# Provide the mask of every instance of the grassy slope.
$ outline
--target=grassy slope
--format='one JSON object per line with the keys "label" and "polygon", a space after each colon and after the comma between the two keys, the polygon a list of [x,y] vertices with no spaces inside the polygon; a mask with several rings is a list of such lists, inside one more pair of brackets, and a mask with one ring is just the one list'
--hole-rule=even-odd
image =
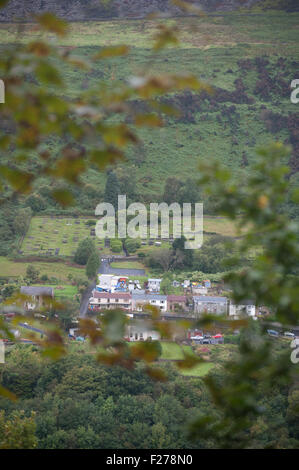
{"label": "grassy slope", "polygon": [[74,277],[86,279],[85,268],[73,267],[61,262],[56,263],[38,262],[29,263],[25,262],[15,262],[10,260],[5,257],[0,257],[0,277],[18,277],[20,276],[25,277],[27,266],[30,264],[39,270],[41,275],[46,274],[50,277],[55,277],[64,283],[68,283],[69,281],[67,277],[70,273]]}
{"label": "grassy slope", "polygon": [[[60,40],[61,45],[71,46],[74,54],[87,58],[93,55],[98,47],[125,42],[133,47],[129,56],[95,64],[90,72],[86,74],[81,71],[75,72],[69,68],[63,71],[68,86],[67,95],[74,97],[84,86],[93,87],[101,80],[114,83],[144,70],[149,61],[152,72],[182,72],[188,70],[209,83],[225,90],[233,91],[235,87],[234,82],[236,78],[242,78],[246,86],[248,95],[256,99],[254,111],[246,104],[236,104],[235,123],[216,122],[217,113],[208,109],[203,118],[203,112],[195,114],[195,124],[179,122],[170,119],[165,128],[140,132],[144,142],[144,160],[140,166],[136,165],[136,156],[133,151],[127,153],[130,165],[135,167],[139,192],[148,198],[162,193],[165,179],[170,175],[178,175],[182,179],[196,175],[198,160],[216,157],[234,170],[237,177],[241,171],[241,155],[245,149],[250,163],[254,161],[256,146],[269,142],[274,138],[283,140],[288,137],[286,130],[279,131],[275,136],[266,130],[265,125],[260,119],[260,105],[266,104],[268,109],[284,114],[295,112],[294,105],[290,104],[289,96],[278,96],[266,103],[254,94],[253,86],[258,78],[255,70],[243,72],[238,65],[238,60],[265,55],[269,56],[274,70],[278,70],[274,62],[279,55],[293,61],[299,58],[297,45],[299,14],[289,14],[278,12],[257,15],[251,15],[232,13],[195,19],[185,18],[179,19],[181,48],[170,48],[154,56],[149,48],[158,21],[148,21],[144,20],[76,23],[72,26],[70,35]],[[7,43],[16,40],[14,25],[1,25],[0,43]],[[105,177],[91,170],[85,180],[92,184],[103,188]],[[23,39],[27,41],[33,38],[37,33],[34,26],[28,25],[23,34]],[[229,100],[225,105],[232,106]],[[174,20],[166,20],[171,24]]]}

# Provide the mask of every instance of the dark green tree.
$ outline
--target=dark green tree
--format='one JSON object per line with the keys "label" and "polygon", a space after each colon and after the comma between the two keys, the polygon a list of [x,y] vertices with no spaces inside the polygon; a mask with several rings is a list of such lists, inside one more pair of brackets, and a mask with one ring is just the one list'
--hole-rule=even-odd
{"label": "dark green tree", "polygon": [[181,238],[176,238],[173,243],[172,246],[172,266],[174,269],[178,268],[187,267],[187,268],[192,266],[193,258],[193,250],[185,249],[185,245],[186,239],[183,235]]}
{"label": "dark green tree", "polygon": [[107,176],[107,178],[105,188],[104,198],[105,202],[112,204],[115,209],[116,210],[117,210],[118,202],[118,196],[120,193],[120,188],[118,179],[116,175],[113,171],[110,171]]}
{"label": "dark green tree", "polygon": [[95,278],[99,268],[100,264],[99,256],[94,250],[90,255],[87,262],[86,267],[86,274],[89,279]]}
{"label": "dark green tree", "polygon": [[26,278],[27,278],[33,283],[37,281],[39,274],[39,270],[33,265],[28,265],[26,271]]}
{"label": "dark green tree", "polygon": [[74,256],[74,262],[81,265],[86,265],[91,254],[91,253],[96,251],[95,245],[92,239],[88,238],[86,238],[79,243],[78,247]]}

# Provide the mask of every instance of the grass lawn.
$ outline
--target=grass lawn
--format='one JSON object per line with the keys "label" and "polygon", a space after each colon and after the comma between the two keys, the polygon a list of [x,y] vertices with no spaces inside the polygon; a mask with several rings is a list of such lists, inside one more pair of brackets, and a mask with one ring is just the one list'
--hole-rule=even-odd
{"label": "grass lawn", "polygon": [[86,278],[85,271],[85,267],[80,268],[67,265],[66,263],[58,262],[52,262],[54,263],[46,262],[36,262],[30,263],[24,262],[16,262],[12,261],[5,257],[0,257],[0,277],[18,277],[20,276],[25,277],[28,264],[32,265],[40,271],[40,275],[47,274],[49,278],[55,277],[65,284],[69,281],[67,276],[70,274],[74,277]]}
{"label": "grass lawn", "polygon": [[212,363],[207,363],[209,362],[205,363],[201,363],[194,366],[193,368],[189,369],[180,370],[180,372],[183,376],[190,377],[201,377],[206,375],[214,366],[214,364]]}
{"label": "grass lawn", "polygon": [[127,269],[142,269],[146,270],[146,267],[142,264],[137,261],[130,261],[126,262],[115,262],[111,263],[111,267],[116,269],[120,268]]}
{"label": "grass lawn", "polygon": [[[206,216],[203,221],[203,230],[206,232],[211,232],[223,235],[224,236],[229,236],[233,237],[239,235],[236,225],[232,221],[225,217],[221,217],[221,218]],[[245,232],[246,230],[244,227],[241,231],[241,234]]]}
{"label": "grass lawn", "polygon": [[180,360],[184,358],[184,352],[188,353],[189,354],[193,353],[191,347],[189,346],[180,346],[179,344],[172,342],[161,342],[162,350],[162,352],[161,359],[176,360]]}
{"label": "grass lawn", "polygon": [[54,289],[54,295],[56,299],[63,298],[74,298],[74,297],[78,292],[77,287],[72,285],[49,285],[49,287],[53,287]]}
{"label": "grass lawn", "polygon": [[[190,354],[194,354],[192,348],[189,346],[181,346],[175,343],[171,342],[161,342],[162,352],[161,359],[174,360],[172,361],[180,360],[184,358],[184,352]],[[196,365],[190,369],[177,369],[180,374],[187,377],[201,377],[207,374],[214,365],[213,363],[201,363]]]}
{"label": "grass lawn", "polygon": [[182,349],[178,344],[170,342],[161,342],[162,350],[161,359],[174,360],[178,360],[183,359],[184,355]]}

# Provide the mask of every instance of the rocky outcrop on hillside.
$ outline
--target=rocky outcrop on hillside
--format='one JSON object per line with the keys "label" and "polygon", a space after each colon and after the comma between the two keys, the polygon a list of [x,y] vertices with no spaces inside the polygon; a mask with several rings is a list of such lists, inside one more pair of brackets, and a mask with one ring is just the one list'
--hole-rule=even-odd
{"label": "rocky outcrop on hillside", "polygon": [[[7,6],[0,10],[0,21],[13,21],[28,20],[32,19],[32,13],[40,13],[50,11],[61,17],[71,21],[78,20],[88,20],[114,18],[141,18],[151,13],[156,12],[172,16],[178,15],[182,15],[182,10],[173,4],[171,0],[28,0],[24,1],[20,0],[10,0]],[[242,6],[251,6],[261,0],[186,0],[206,11],[227,11],[236,9]]]}

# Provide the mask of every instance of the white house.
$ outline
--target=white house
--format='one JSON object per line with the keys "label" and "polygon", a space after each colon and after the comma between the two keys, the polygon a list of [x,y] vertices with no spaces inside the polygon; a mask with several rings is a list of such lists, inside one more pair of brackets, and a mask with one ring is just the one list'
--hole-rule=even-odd
{"label": "white house", "polygon": [[151,292],[158,292],[160,291],[160,287],[162,280],[163,279],[148,279],[148,290]]}
{"label": "white house", "polygon": [[225,297],[200,296],[199,296],[193,296],[194,308],[195,313],[211,314],[215,314],[228,315],[228,299]]}
{"label": "white house", "polygon": [[20,291],[21,295],[26,296],[24,303],[24,308],[27,310],[35,310],[47,306],[49,306],[50,302],[54,297],[54,290],[52,287],[42,286],[21,286]]}
{"label": "white house", "polygon": [[229,316],[232,316],[236,318],[246,315],[246,316],[255,317],[256,315],[256,308],[252,300],[245,300],[241,302],[243,303],[241,304],[236,304],[232,301],[230,301],[229,308]]}
{"label": "white house", "polygon": [[132,292],[132,310],[135,311],[143,311],[145,305],[148,304],[152,305],[158,308],[163,312],[167,312],[167,297],[166,295],[154,294],[143,294]]}
{"label": "white house", "polygon": [[139,341],[156,340],[160,340],[160,335],[157,331],[153,330],[151,325],[149,325],[146,321],[140,320],[130,321],[126,328],[126,335],[125,339],[131,342]]}

